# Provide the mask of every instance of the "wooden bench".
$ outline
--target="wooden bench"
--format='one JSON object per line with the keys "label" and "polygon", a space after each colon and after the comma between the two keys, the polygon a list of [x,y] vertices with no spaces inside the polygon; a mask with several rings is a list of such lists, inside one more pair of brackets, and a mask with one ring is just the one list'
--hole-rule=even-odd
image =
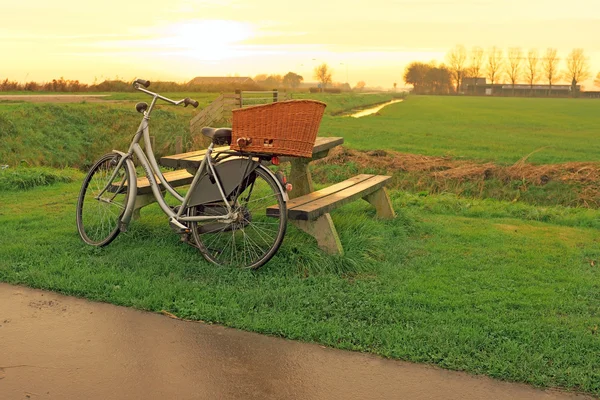
{"label": "wooden bench", "polygon": [[[292,199],[287,202],[287,211],[289,220],[297,227],[315,238],[320,248],[331,254],[343,254],[342,246],[330,216],[329,211],[355,200],[364,199],[375,207],[378,217],[386,219],[394,218],[395,214],[385,187],[386,182],[392,177],[387,176],[362,174],[321,190],[315,191]],[[267,215],[277,216],[278,206],[272,206],[267,209]]]}
{"label": "wooden bench", "polygon": [[[379,218],[393,218],[395,214],[385,187],[390,177],[377,175],[360,175],[318,191],[313,191],[313,184],[309,165],[312,161],[326,157],[331,149],[343,143],[344,139],[340,137],[317,137],[311,158],[288,158],[282,157],[280,161],[289,161],[291,165],[291,170],[287,180],[293,185],[293,190],[288,193],[290,199],[287,204],[289,221],[297,227],[315,238],[320,248],[331,254],[343,254],[343,249],[329,211],[355,200],[364,199],[374,206]],[[174,187],[190,184],[194,174],[203,159],[206,150],[197,151],[166,156],[160,159],[160,164],[177,170],[165,173],[166,180]],[[155,200],[146,177],[138,179],[138,197],[136,204],[134,216],[139,216],[139,209]],[[221,147],[213,149],[217,151],[228,149],[228,147]],[[266,213],[273,213],[276,208],[269,208]]]}

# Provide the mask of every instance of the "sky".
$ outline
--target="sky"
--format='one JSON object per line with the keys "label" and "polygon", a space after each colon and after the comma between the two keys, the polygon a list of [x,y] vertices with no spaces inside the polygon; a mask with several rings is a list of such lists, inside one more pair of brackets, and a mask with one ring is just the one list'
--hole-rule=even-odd
{"label": "sky", "polygon": [[[333,81],[355,83],[362,80],[372,87],[392,88],[394,82],[403,87],[403,69],[412,61],[442,61],[450,49],[459,43],[467,48],[498,46],[506,51],[509,47],[536,48],[542,53],[549,47],[557,48],[563,60],[573,48],[583,48],[590,60],[593,77],[600,71],[600,0],[372,0],[367,1],[307,0],[293,2],[284,0],[105,0],[94,2],[79,0],[0,0],[0,79],[43,82],[62,77],[87,83],[109,79],[132,80],[138,78],[186,82],[197,76],[254,76],[258,74],[284,74],[291,71],[302,75],[306,81],[314,81],[312,69],[324,61],[333,69]],[[591,88],[591,81],[584,84]]]}

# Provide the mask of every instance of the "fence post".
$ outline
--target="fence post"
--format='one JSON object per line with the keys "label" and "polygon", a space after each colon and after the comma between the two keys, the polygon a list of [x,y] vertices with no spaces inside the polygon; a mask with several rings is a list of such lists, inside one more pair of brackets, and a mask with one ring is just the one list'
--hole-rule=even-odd
{"label": "fence post", "polygon": [[277,89],[273,89],[273,102],[278,102],[278,91]]}
{"label": "fence post", "polygon": [[240,89],[236,89],[235,92],[235,93],[238,98],[237,101],[238,99],[239,104],[239,108],[243,108],[243,103],[242,94]]}
{"label": "fence post", "polygon": [[182,137],[180,136],[176,136],[175,141],[175,153],[178,154],[182,153]]}

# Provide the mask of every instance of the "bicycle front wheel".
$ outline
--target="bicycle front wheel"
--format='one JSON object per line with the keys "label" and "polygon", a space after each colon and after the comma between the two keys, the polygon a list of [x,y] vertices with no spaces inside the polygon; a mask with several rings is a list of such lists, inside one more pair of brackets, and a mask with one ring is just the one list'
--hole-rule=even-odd
{"label": "bicycle front wheel", "polygon": [[[238,268],[258,269],[273,257],[282,243],[286,231],[287,217],[286,205],[277,183],[268,172],[259,167],[251,173],[234,192],[230,201],[235,216],[232,222],[219,222],[215,221],[191,223],[191,229],[194,240],[204,257],[209,261],[219,265]],[[210,216],[227,215],[227,207],[222,203],[211,203],[193,207],[190,214],[198,216]],[[277,210],[267,215],[268,206],[277,206]]]}
{"label": "bicycle front wheel", "polygon": [[121,217],[124,213],[129,196],[130,178],[125,162],[117,169],[118,164],[122,157],[114,152],[103,156],[89,171],[82,185],[77,204],[77,228],[82,239],[88,244],[95,246],[106,246],[120,233],[119,224]]}

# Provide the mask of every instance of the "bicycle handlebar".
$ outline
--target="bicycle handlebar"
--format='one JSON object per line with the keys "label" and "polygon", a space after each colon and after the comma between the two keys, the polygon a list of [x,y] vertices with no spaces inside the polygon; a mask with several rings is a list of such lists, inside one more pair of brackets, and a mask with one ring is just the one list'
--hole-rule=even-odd
{"label": "bicycle handlebar", "polygon": [[133,83],[134,89],[141,91],[154,97],[170,103],[176,105],[182,104],[186,107],[191,104],[194,108],[197,108],[199,104],[198,102],[190,98],[187,98],[177,101],[167,98],[158,94],[145,89],[150,86],[150,81],[142,79],[136,79]]}
{"label": "bicycle handlebar", "polygon": [[198,101],[196,101],[190,98],[186,98],[182,101],[184,101],[184,106],[187,107],[188,105],[192,105],[195,108],[197,108],[199,104]]}
{"label": "bicycle handlebar", "polygon": [[150,81],[141,79],[136,79],[134,82],[134,88],[137,88],[136,85],[137,84],[144,86],[146,88],[148,88],[150,85]]}

